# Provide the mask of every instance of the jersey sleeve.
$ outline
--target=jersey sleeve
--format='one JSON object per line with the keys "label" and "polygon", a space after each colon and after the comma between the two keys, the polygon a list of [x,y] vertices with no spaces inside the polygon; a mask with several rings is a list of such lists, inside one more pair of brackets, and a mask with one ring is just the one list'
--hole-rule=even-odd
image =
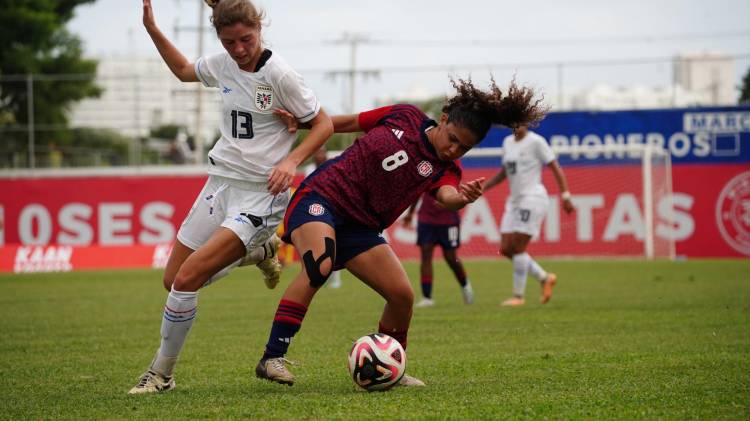
{"label": "jersey sleeve", "polygon": [[455,165],[448,169],[441,175],[439,179],[434,182],[429,191],[432,196],[434,197],[438,189],[443,186],[447,185],[452,186],[458,188],[461,179],[462,173],[461,167],[459,165]]}
{"label": "jersey sleeve", "polygon": [[290,112],[302,123],[308,122],[317,116],[320,111],[321,105],[314,93],[305,83],[301,75],[293,71],[289,71],[282,76],[278,83],[279,88],[283,99],[282,101],[286,109]]}
{"label": "jersey sleeve", "polygon": [[557,158],[556,157],[554,152],[544,138],[540,136],[537,139],[536,146],[535,150],[538,158],[546,165],[547,165]]}
{"label": "jersey sleeve", "polygon": [[200,57],[194,64],[196,76],[205,87],[219,87],[218,77],[217,79],[218,72],[221,66],[223,53],[218,53],[213,55],[205,56]]}
{"label": "jersey sleeve", "polygon": [[382,119],[384,117],[391,113],[393,106],[387,106],[360,113],[358,117],[358,122],[361,129],[366,132],[370,131],[373,128],[378,125],[378,124]]}

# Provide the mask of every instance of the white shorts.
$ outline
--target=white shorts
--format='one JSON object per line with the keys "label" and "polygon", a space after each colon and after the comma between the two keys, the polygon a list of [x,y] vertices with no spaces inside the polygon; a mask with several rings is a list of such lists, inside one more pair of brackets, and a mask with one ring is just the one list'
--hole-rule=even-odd
{"label": "white shorts", "polygon": [[205,185],[182,224],[177,234],[177,240],[195,251],[209,239],[218,227],[228,228],[236,234],[248,250],[264,244],[276,231],[284,216],[285,211],[290,199],[289,190],[274,196],[267,191],[267,183],[255,183],[209,175]]}
{"label": "white shorts", "polygon": [[539,234],[542,222],[548,211],[549,201],[549,197],[541,197],[534,196],[530,197],[523,197],[517,200],[506,200],[504,213],[502,218],[500,232],[505,233],[519,232],[535,237]]}

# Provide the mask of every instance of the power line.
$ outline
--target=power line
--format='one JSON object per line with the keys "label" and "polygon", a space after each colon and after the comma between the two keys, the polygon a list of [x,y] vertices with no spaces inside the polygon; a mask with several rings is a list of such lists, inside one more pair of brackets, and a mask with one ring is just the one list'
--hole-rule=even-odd
{"label": "power line", "polygon": [[[367,44],[374,46],[435,47],[534,47],[576,45],[603,45],[637,43],[649,43],[730,38],[750,38],[750,31],[726,31],[724,32],[671,34],[653,35],[621,36],[604,37],[600,36],[592,37],[548,38],[532,38],[472,39],[461,40],[451,39],[442,40],[436,39],[383,39],[369,38]],[[308,42],[289,44],[280,43],[285,48],[305,48],[325,46],[329,46],[337,43],[329,41]]]}
{"label": "power line", "polygon": [[[518,46],[522,47],[537,46],[545,46],[605,44],[609,45],[617,43],[647,43],[726,38],[750,38],[750,31],[734,31],[736,32],[679,34],[636,36],[624,37],[620,36],[610,37],[598,37],[594,38],[584,37],[560,38],[529,38],[507,39],[461,40],[379,40],[382,45],[398,45],[428,47],[441,47],[446,45],[457,46],[474,46],[478,47],[499,46]],[[379,43],[375,39],[374,44]]]}
{"label": "power line", "polygon": [[[479,63],[457,64],[420,65],[395,66],[372,68],[358,68],[358,72],[375,74],[388,73],[407,73],[468,70],[477,69],[510,69],[551,68],[561,66],[566,68],[577,67],[597,67],[671,63],[679,56],[648,57],[601,60],[568,60],[531,62]],[[750,59],[750,53],[727,55],[721,58],[691,58],[692,61],[713,61]],[[344,74],[348,73],[349,69],[298,69],[301,74],[339,73]]]}

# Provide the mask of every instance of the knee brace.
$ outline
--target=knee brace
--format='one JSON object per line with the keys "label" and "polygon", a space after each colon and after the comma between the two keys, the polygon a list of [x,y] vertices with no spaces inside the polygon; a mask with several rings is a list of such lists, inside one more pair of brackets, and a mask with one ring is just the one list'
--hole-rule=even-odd
{"label": "knee brace", "polygon": [[[324,284],[333,271],[333,265],[335,261],[335,241],[328,237],[324,237],[325,246],[325,250],[318,259],[314,259],[311,249],[304,253],[303,258],[303,263],[308,276],[310,280],[311,287],[318,288]],[[331,258],[331,267],[325,274],[321,273],[320,267],[322,263],[327,258]]]}

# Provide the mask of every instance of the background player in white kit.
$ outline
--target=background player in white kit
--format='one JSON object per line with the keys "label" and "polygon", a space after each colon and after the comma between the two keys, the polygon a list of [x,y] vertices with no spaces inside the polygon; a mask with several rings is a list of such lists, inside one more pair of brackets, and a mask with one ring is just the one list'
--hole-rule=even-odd
{"label": "background player in white kit", "polygon": [[[209,153],[208,180],[182,224],[164,273],[164,286],[169,290],[161,327],[161,344],[149,368],[130,393],[150,393],[170,390],[175,387],[173,372],[178,357],[196,314],[198,289],[229,273],[230,268],[242,263],[257,263],[264,273],[268,287],[273,288],[278,283],[280,267],[275,257],[278,240],[274,235],[289,202],[289,189],[298,166],[319,148],[332,133],[333,126],[314,94],[304,83],[302,79],[279,55],[262,47],[261,30],[263,16],[249,0],[222,0],[215,6],[211,20],[225,51],[201,58],[191,64],[159,30],[154,19],[150,0],[143,0],[143,22],[163,60],[182,82],[202,82],[205,86],[218,88],[222,99],[221,137]],[[289,152],[296,137],[272,111],[281,107],[312,126],[308,136],[297,148]]]}
{"label": "background player in white kit", "polygon": [[555,274],[546,272],[526,251],[529,241],[538,234],[549,204],[547,191],[541,181],[541,173],[543,166],[547,166],[552,170],[559,188],[563,208],[568,214],[574,210],[566,179],[554,153],[543,137],[531,131],[525,126],[518,126],[503,142],[503,167],[497,174],[485,182],[484,187],[485,191],[508,178],[510,194],[506,202],[501,224],[501,253],[513,262],[513,296],[501,304],[508,306],[519,306],[525,303],[524,296],[528,272],[542,284],[541,300],[543,304],[548,302],[557,279]]}

